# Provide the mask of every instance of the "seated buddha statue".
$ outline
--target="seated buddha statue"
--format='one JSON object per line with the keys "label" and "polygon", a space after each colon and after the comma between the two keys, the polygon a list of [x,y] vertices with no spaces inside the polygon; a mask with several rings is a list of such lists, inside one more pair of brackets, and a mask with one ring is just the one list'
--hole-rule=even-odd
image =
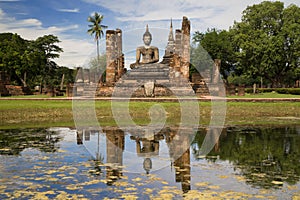
{"label": "seated buddha statue", "polygon": [[[144,64],[155,63],[159,61],[159,51],[157,47],[151,46],[150,45],[152,40],[152,36],[150,32],[149,33],[148,24],[146,27],[146,31],[143,35],[143,38],[144,46],[137,47],[136,52],[136,62],[130,65],[131,70],[132,69],[137,67],[142,64]],[[142,59],[141,57],[142,55]]]}

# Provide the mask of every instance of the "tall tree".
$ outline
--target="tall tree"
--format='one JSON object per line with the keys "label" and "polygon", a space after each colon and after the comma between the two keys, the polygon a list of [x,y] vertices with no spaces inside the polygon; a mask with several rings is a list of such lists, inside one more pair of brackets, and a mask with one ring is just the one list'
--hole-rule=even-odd
{"label": "tall tree", "polygon": [[0,36],[1,40],[0,41],[0,61],[1,71],[5,71],[9,74],[11,81],[16,82],[14,83],[18,85],[22,85],[26,86],[27,85],[26,80],[26,73],[29,69],[28,68],[26,64],[25,66],[25,59],[24,55],[27,50],[28,45],[29,41],[25,40],[18,35],[17,34],[7,33],[2,33]]}
{"label": "tall tree", "polygon": [[41,85],[43,82],[46,86],[47,84],[51,85],[54,79],[55,71],[58,67],[58,65],[52,60],[59,57],[59,53],[63,52],[63,49],[59,47],[59,46],[55,44],[60,42],[60,41],[57,36],[51,35],[46,35],[36,39],[34,46],[35,45],[36,50],[40,52],[40,55],[43,60],[43,64],[40,69],[41,81]]}
{"label": "tall tree", "polygon": [[300,11],[297,6],[293,5],[285,9],[283,3],[278,1],[274,2],[266,1],[256,5],[249,6],[244,10],[241,22],[235,22],[232,30],[235,34],[235,42],[239,48],[237,55],[240,64],[239,69],[245,73],[253,77],[261,77],[261,86],[263,83],[263,79],[270,81],[274,87],[282,86],[284,77],[292,70],[299,66],[299,47],[300,43],[299,39],[300,31]]}
{"label": "tall tree", "polygon": [[96,12],[93,15],[88,17],[88,22],[92,23],[88,25],[89,28],[87,32],[91,35],[94,35],[95,41],[96,39],[97,49],[97,57],[98,61],[100,59],[99,50],[99,41],[104,34],[103,30],[107,28],[107,26],[101,24],[104,16]]}

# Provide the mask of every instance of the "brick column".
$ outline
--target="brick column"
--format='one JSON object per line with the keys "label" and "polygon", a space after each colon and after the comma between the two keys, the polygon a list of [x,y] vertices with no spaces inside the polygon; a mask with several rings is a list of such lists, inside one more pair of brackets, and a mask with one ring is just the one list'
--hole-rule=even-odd
{"label": "brick column", "polygon": [[115,31],[113,30],[107,30],[106,33],[106,84],[108,85],[112,85],[114,84],[116,79],[115,74],[116,70],[115,53]]}
{"label": "brick column", "polygon": [[116,54],[117,64],[117,79],[118,79],[123,75],[124,69],[124,58],[123,58],[124,56],[122,52],[122,31],[120,29],[116,29],[116,52],[117,56]]}
{"label": "brick column", "polygon": [[189,74],[190,56],[190,22],[187,17],[184,16],[183,18],[182,25],[182,62],[181,71],[183,75],[185,78],[189,78]]}

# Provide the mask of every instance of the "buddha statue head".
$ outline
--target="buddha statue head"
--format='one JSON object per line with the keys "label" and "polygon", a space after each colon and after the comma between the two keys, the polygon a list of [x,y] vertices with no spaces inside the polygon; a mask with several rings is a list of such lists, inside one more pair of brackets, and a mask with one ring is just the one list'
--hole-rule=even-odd
{"label": "buddha statue head", "polygon": [[152,40],[152,36],[150,32],[149,31],[148,24],[146,27],[146,30],[144,34],[143,35],[143,39],[144,43],[146,46],[150,46]]}

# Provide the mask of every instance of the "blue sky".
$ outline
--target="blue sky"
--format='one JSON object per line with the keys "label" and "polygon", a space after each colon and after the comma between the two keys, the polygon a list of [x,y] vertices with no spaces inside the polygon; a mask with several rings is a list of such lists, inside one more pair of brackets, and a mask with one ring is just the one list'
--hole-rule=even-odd
{"label": "blue sky", "polygon": [[[87,17],[96,11],[104,15],[104,19],[103,24],[108,26],[111,29],[119,28],[123,30],[123,50],[127,60],[127,64],[133,60],[135,47],[142,44],[141,38],[147,23],[153,36],[152,45],[159,47],[162,53],[167,42],[168,31],[171,17],[173,20],[174,29],[180,28],[182,16],[186,16],[191,20],[192,28],[192,33],[197,30],[204,31],[208,28],[226,29],[233,24],[234,20],[239,21],[241,17],[241,12],[249,5],[260,3],[260,0],[205,0],[152,0],[148,1],[130,0],[115,0],[111,1],[107,0],[0,0],[0,32],[10,32],[17,33],[26,39],[34,39],[47,34],[54,34],[62,41],[59,44],[64,50],[60,58],[55,60],[58,64],[70,67],[81,66],[85,66],[89,59],[96,55],[96,47],[92,36],[88,35],[86,31],[88,27]],[[300,0],[284,0],[285,7],[292,3],[300,6]],[[104,52],[105,46],[104,38],[100,43],[101,52]]]}

